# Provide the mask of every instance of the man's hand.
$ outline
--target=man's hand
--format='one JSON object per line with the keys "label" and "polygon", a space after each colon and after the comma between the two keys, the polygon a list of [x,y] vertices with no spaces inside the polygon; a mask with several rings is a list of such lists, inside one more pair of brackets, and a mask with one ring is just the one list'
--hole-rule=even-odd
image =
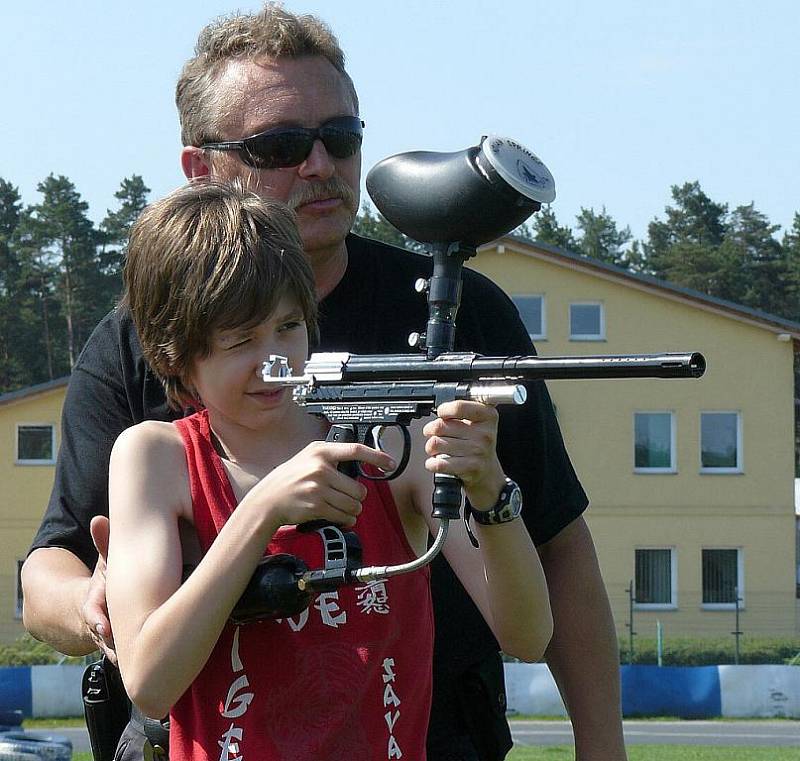
{"label": "man's hand", "polygon": [[95,516],[91,521],[90,530],[93,541],[98,552],[98,559],[90,581],[86,598],[81,610],[82,616],[92,639],[100,650],[116,665],[117,659],[114,647],[113,635],[107,609],[106,596],[106,561],[108,549],[109,533],[109,519],[104,516]]}

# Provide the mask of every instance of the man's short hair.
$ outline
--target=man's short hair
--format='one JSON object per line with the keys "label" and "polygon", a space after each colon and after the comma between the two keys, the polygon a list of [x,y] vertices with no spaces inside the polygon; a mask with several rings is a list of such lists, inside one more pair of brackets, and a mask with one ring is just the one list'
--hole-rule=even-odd
{"label": "man's short hair", "polygon": [[315,56],[324,57],[339,71],[351,91],[356,112],[358,112],[358,99],[351,79],[345,69],[345,57],[337,39],[326,24],[313,15],[296,15],[286,10],[278,3],[266,3],[261,12],[254,14],[238,13],[216,19],[201,31],[195,49],[195,54],[184,66],[176,88],[176,101],[181,127],[182,144],[198,146],[206,142],[220,139],[221,122],[225,115],[225,106],[217,87],[219,75],[229,61],[292,58]]}
{"label": "man's short hair", "polygon": [[206,179],[189,183],[147,207],[132,227],[124,270],[125,292],[121,305],[130,309],[145,359],[163,383],[169,403],[175,407],[197,406],[197,397],[187,379],[195,359],[209,355],[214,331],[253,327],[271,315],[284,295],[295,295],[306,321],[311,341],[315,340],[317,308],[313,272],[303,251],[293,212],[280,202],[262,198],[246,189],[240,180],[227,183]]}

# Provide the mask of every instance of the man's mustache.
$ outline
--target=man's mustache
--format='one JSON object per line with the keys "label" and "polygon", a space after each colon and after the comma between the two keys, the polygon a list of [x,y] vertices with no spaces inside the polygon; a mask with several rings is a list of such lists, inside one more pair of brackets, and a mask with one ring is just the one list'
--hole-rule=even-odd
{"label": "man's mustache", "polygon": [[327,180],[308,184],[303,186],[290,196],[287,202],[288,206],[294,210],[303,205],[311,202],[333,198],[340,198],[350,210],[356,211],[356,196],[351,187],[338,177],[332,177]]}

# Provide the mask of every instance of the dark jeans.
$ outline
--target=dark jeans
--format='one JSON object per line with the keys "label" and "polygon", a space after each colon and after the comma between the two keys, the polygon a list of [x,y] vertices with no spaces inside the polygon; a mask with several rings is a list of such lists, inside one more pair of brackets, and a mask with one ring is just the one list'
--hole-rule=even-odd
{"label": "dark jeans", "polygon": [[143,718],[134,708],[131,720],[121,735],[113,761],[167,761],[168,739],[168,733],[158,723],[147,719],[150,725],[148,729],[149,739],[145,731]]}
{"label": "dark jeans", "polygon": [[502,661],[498,653],[492,651],[479,661],[464,668],[458,673],[439,671],[434,667],[433,702],[427,741],[427,761],[502,761],[513,744],[508,723],[505,716],[506,700]]}
{"label": "dark jeans", "polygon": [[427,761],[483,761],[476,751],[473,741],[469,736],[465,735],[451,736],[441,741],[428,741],[427,750]]}
{"label": "dark jeans", "polygon": [[145,744],[148,743],[142,725],[132,721],[126,727],[121,737],[115,754],[114,761],[144,761]]}

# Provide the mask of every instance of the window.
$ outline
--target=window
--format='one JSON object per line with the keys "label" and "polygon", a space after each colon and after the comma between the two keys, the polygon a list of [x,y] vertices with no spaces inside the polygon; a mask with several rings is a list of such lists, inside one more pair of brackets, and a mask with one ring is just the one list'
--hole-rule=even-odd
{"label": "window", "polygon": [[737,594],[739,599],[739,606],[743,608],[744,598],[744,588],[742,554],[740,549],[702,549],[702,583],[703,593],[702,600],[703,606],[712,609],[727,609],[736,607]]}
{"label": "window", "polygon": [[586,341],[605,340],[605,326],[603,305],[598,302],[577,302],[569,305],[570,325],[570,339]]}
{"label": "window", "polygon": [[50,424],[18,424],[17,429],[17,451],[16,464],[50,464],[54,463],[55,439],[54,425]]}
{"label": "window", "polygon": [[676,473],[675,435],[674,413],[670,412],[636,412],[634,416],[634,471],[638,473]]}
{"label": "window", "polygon": [[23,596],[21,578],[21,572],[24,561],[22,560],[16,560],[15,593],[15,619],[22,619],[23,605]]}
{"label": "window", "polygon": [[740,412],[702,412],[701,417],[701,465],[700,469],[702,473],[742,473],[742,456],[741,425]]}
{"label": "window", "polygon": [[674,559],[674,548],[656,548],[652,549],[635,549],[635,581],[636,607],[646,609],[661,609],[677,607],[677,571]]}
{"label": "window", "polygon": [[512,297],[513,301],[517,307],[521,318],[532,340],[533,339],[546,339],[546,324],[545,299],[543,295],[517,295]]}

